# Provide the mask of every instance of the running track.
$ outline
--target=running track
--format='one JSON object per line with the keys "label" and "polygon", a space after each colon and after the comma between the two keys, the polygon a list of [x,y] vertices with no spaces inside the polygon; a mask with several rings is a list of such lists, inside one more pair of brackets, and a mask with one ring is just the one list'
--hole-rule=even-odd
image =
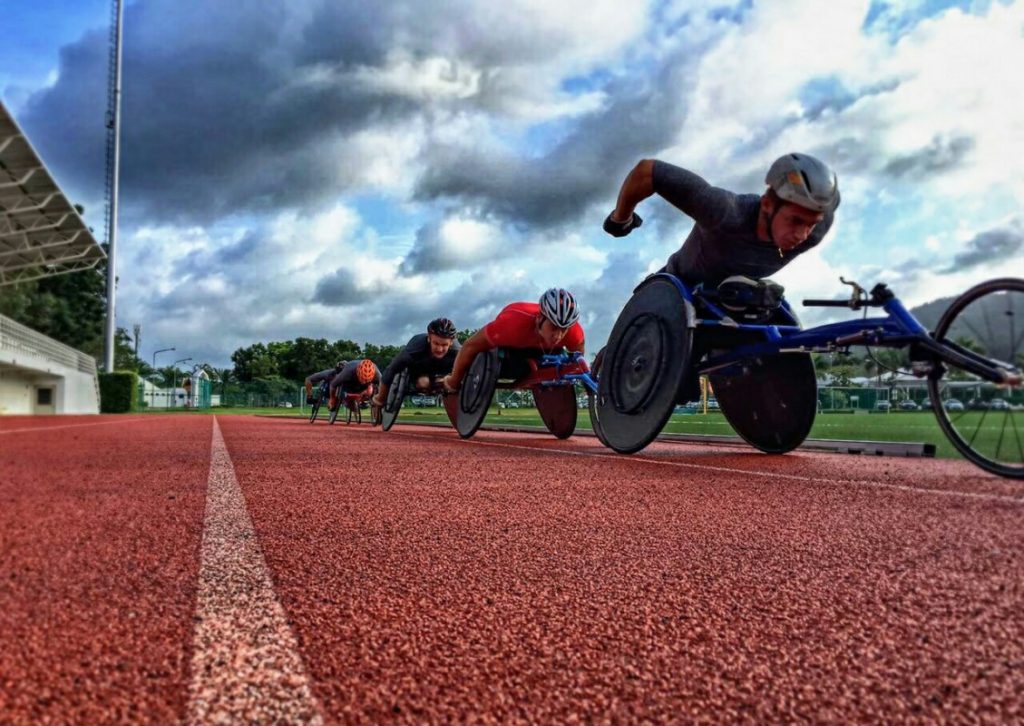
{"label": "running track", "polygon": [[364,426],[311,426],[300,420],[156,415],[136,417],[0,418],[0,722],[263,720],[345,722],[486,720],[569,721],[1022,720],[1024,710],[1024,485],[990,477],[964,463],[800,453],[774,458],[742,449],[658,444],[633,457],[615,456],[587,437],[562,442],[536,435],[484,433],[465,443],[450,430],[397,427],[387,435]]}

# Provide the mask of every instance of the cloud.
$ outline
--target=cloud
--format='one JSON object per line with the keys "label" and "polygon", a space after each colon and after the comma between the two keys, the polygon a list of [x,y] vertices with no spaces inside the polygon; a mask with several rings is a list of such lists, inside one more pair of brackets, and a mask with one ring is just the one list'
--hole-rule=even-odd
{"label": "cloud", "polygon": [[[415,244],[399,267],[399,273],[407,276],[469,267],[495,257],[502,245],[502,235],[501,230],[485,221],[463,216],[452,215],[440,221],[426,224],[417,231]],[[504,255],[513,253],[505,250]]]}
{"label": "cloud", "polygon": [[1002,266],[1015,260],[1019,262],[1024,258],[1024,222],[1019,217],[1003,227],[983,231],[969,240],[962,251],[955,255],[951,265],[947,268],[946,272],[958,272],[981,265],[989,265]]}
{"label": "cloud", "polygon": [[895,157],[886,164],[884,172],[900,177],[928,178],[961,165],[967,155],[975,146],[974,140],[966,136],[959,136],[952,138],[935,137],[928,146],[908,155]]}

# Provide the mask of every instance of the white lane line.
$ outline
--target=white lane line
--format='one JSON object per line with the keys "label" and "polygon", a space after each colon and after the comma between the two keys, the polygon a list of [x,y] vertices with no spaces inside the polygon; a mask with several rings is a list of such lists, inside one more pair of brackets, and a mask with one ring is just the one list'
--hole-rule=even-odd
{"label": "white lane line", "polygon": [[278,600],[218,424],[215,416],[199,578],[188,721],[193,724],[224,723],[323,723],[321,711],[315,699],[295,639]]}
{"label": "white lane line", "polygon": [[[525,450],[533,452],[546,452],[593,458],[609,459],[624,463],[633,461],[663,466],[740,474],[771,479],[783,479],[829,486],[840,485],[852,485],[873,487],[905,492],[920,493],[1024,505],[1024,497],[994,494],[956,491],[887,483],[871,480],[822,478],[729,467],[647,458],[634,455],[628,456],[550,448],[541,448],[519,445],[459,438],[458,442],[478,445]],[[392,430],[396,434],[418,438],[438,439],[443,437]]]}
{"label": "white lane line", "polygon": [[0,435],[6,434],[27,432],[50,431],[60,429],[95,426],[107,425],[124,423],[149,419],[157,419],[157,416],[149,416],[147,417],[137,417],[122,419],[82,424],[65,424],[54,426],[48,426],[30,427],[18,429],[0,430]]}

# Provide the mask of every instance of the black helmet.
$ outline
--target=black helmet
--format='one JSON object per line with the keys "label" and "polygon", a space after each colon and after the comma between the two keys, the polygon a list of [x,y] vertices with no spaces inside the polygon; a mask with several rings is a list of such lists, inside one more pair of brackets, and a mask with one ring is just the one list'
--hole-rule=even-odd
{"label": "black helmet", "polygon": [[341,360],[336,363],[335,368],[336,370],[340,371],[346,364],[347,366],[347,361],[343,360]]}
{"label": "black helmet", "polygon": [[456,328],[454,324],[450,319],[441,317],[433,320],[428,324],[427,329],[429,333],[446,338],[454,338],[456,335]]}

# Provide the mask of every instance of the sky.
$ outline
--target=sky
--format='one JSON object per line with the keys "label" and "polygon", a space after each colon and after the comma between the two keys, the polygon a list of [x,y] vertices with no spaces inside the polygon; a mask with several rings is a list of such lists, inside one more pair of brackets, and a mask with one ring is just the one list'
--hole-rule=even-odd
{"label": "sky", "polygon": [[[420,0],[371,3],[350,0],[133,0],[125,9],[117,316],[120,327],[142,326],[141,357],[171,346],[196,361],[228,366],[232,351],[255,342],[310,337],[401,345],[438,315],[452,318],[460,328],[480,328],[508,302],[537,299],[548,286],[568,287],[579,299],[590,353],[601,347],[634,286],[682,244],[693,221],[656,195],[637,208],[646,224],[626,238],[614,239],[600,230],[625,176],[641,158],[662,158],[735,193],[762,193],[766,169],[777,156],[794,151],[814,154],[836,168],[843,201],[826,241],[775,275],[791,299],[842,296],[841,274],[867,287],[884,280],[911,306],[954,294],[985,278],[1024,274],[1024,106],[1018,73],[1024,65],[1024,0],[834,0],[636,0]],[[0,95],[71,200],[86,206],[86,221],[102,236],[109,1],[2,0],[6,41],[0,49]],[[806,325],[822,322],[835,311],[799,310]]]}

